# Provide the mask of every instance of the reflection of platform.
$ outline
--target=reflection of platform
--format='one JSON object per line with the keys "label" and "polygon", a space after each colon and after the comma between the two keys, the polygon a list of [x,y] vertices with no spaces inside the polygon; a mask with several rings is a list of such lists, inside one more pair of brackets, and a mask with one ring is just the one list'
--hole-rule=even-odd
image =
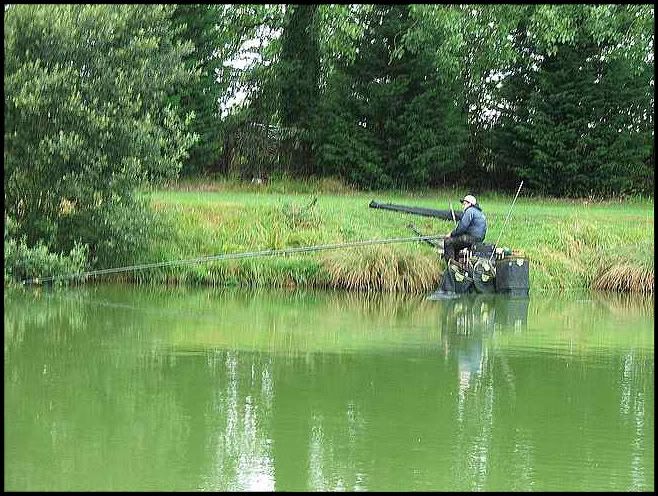
{"label": "reflection of platform", "polygon": [[445,299],[442,303],[442,333],[452,333],[467,335],[492,332],[498,329],[512,329],[517,330],[527,328],[529,298],[516,298],[500,295],[462,295],[458,298]]}
{"label": "reflection of platform", "polygon": [[[530,301],[528,297],[502,297],[500,304],[496,306],[496,316],[495,323],[497,327],[506,328],[512,328],[515,330],[527,329],[527,324],[529,301]],[[502,301],[506,302],[502,305]]]}
{"label": "reflection of platform", "polygon": [[463,295],[453,292],[449,292],[439,289],[432,293],[426,298],[429,300],[449,300],[461,297]]}

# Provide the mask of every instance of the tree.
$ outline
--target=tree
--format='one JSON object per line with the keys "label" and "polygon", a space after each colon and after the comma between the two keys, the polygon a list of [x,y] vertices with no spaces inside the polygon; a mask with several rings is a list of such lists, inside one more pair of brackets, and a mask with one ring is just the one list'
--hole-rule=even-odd
{"label": "tree", "polygon": [[289,6],[286,23],[281,40],[281,56],[278,64],[281,122],[284,127],[296,131],[286,142],[286,149],[291,170],[306,175],[313,171],[315,162],[312,150],[312,135],[316,122],[317,105],[319,94],[320,60],[317,12],[318,4],[302,4]]}
{"label": "tree", "polygon": [[[505,80],[500,95],[508,104],[494,132],[497,157],[503,168],[526,180],[529,187],[546,194],[565,196],[579,196],[591,194],[609,195],[645,191],[653,188],[653,177],[645,160],[650,156],[652,137],[649,122],[653,101],[648,73],[652,66],[636,48],[645,45],[648,39],[646,30],[640,30],[629,40],[628,35],[643,12],[622,5],[610,10],[605,6],[605,13],[613,19],[597,24],[601,11],[597,8],[578,6],[541,6],[521,24],[514,37],[520,53],[527,54]],[[620,50],[625,44],[629,50]]]}
{"label": "tree", "polygon": [[323,107],[322,123],[332,122],[333,128],[323,129],[320,148],[325,153],[321,159],[324,170],[331,171],[337,170],[363,187],[381,187],[391,185],[395,179],[392,175],[399,139],[391,130],[396,116],[402,111],[403,97],[408,85],[404,64],[408,61],[392,60],[393,44],[403,34],[408,18],[408,6],[376,5],[367,13],[365,21],[366,27],[353,62],[342,63],[334,72],[328,88],[339,93],[328,93],[326,103]]}
{"label": "tree", "polygon": [[536,91],[531,93],[528,104],[534,111],[530,127],[521,129],[520,137],[531,144],[531,161],[518,169],[520,177],[526,177],[536,190],[560,196],[583,196],[589,194],[611,195],[632,192],[634,179],[644,159],[649,155],[649,142],[638,127],[635,113],[631,111],[633,104],[644,91],[629,73],[627,65],[621,61],[600,62],[600,53],[595,44],[584,41],[573,46],[561,47],[555,55],[547,57],[536,77]]}
{"label": "tree", "polygon": [[417,94],[410,98],[398,120],[399,124],[397,132],[402,137],[397,155],[398,182],[414,187],[423,186],[435,187],[472,181],[472,174],[463,170],[469,141],[468,115],[464,113],[460,104],[461,88],[452,82],[433,75],[426,75],[427,79],[420,84]]}
{"label": "tree", "polygon": [[365,16],[365,29],[354,58],[337,65],[331,75],[322,109],[323,138],[320,148],[321,161],[324,171],[337,173],[364,187],[415,186],[440,185],[463,164],[463,154],[467,137],[465,115],[462,111],[460,87],[436,70],[430,50],[406,50],[404,41],[410,30],[415,29],[410,7],[406,5],[375,5]]}
{"label": "tree", "polygon": [[330,77],[320,103],[318,112],[322,125],[316,135],[319,171],[322,176],[336,176],[354,185],[365,187],[371,187],[384,184],[388,179],[383,169],[383,158],[375,136],[361,122],[362,114],[352,80],[342,69],[336,69]]}
{"label": "tree", "polygon": [[165,102],[168,88],[192,81],[181,60],[191,52],[191,45],[173,42],[172,6],[137,5],[13,5],[5,10],[5,211],[17,223],[17,235],[26,237],[29,246],[41,241],[53,251],[69,251],[77,240],[90,246],[92,255],[98,263],[114,263],[134,256],[145,231],[145,212],[135,197],[135,189],[139,184],[175,177],[194,138],[186,131],[187,121]]}
{"label": "tree", "polygon": [[[218,126],[222,151],[216,171],[225,174],[238,172],[242,175],[253,172],[254,168],[262,170],[269,158],[260,157],[257,164],[242,164],[245,158],[236,142],[248,142],[252,139],[242,140],[239,136],[247,136],[250,131],[267,129],[280,123],[276,65],[281,49],[280,34],[285,23],[285,4],[237,4],[218,7],[220,13],[217,25],[218,37],[217,58],[223,62],[219,66],[218,79],[226,89],[221,99],[222,115]],[[255,138],[269,149],[271,144],[264,137],[265,133],[257,132],[249,137]]]}
{"label": "tree", "polygon": [[497,78],[519,55],[508,35],[518,21],[526,15],[525,7],[517,5],[494,4],[490,5],[443,5],[419,4],[411,7],[413,26],[404,37],[404,48],[415,53],[425,53],[429,64],[441,78],[441,88],[451,87],[452,96],[467,124],[467,134],[462,165],[469,173],[450,179],[470,186],[480,185],[491,169],[487,140],[491,123],[491,114],[498,110],[492,92]]}
{"label": "tree", "polygon": [[184,162],[181,173],[186,175],[198,173],[211,169],[219,159],[219,151],[220,97],[228,88],[226,81],[217,81],[218,65],[223,61],[218,58],[218,51],[216,47],[225,45],[226,41],[216,28],[221,19],[218,6],[205,4],[177,4],[173,13],[172,22],[180,31],[179,39],[183,42],[193,43],[195,50],[182,59],[188,71],[199,74],[196,82],[189,82],[176,88],[170,99],[184,113],[193,112],[194,116],[190,130],[199,136],[199,140],[189,151],[189,156]]}

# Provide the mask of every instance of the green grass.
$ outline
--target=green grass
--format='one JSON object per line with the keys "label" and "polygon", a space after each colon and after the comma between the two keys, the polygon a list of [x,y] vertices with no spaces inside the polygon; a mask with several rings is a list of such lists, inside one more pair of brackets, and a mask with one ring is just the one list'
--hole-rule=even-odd
{"label": "green grass", "polygon": [[[461,191],[384,192],[356,192],[335,181],[304,181],[279,180],[263,186],[225,181],[189,181],[164,189],[146,192],[154,208],[174,226],[174,234],[155,243],[142,262],[181,260],[204,256],[365,240],[414,236],[407,225],[412,222],[423,234],[447,234],[453,227],[452,222],[369,208],[371,200],[442,209],[457,207]],[[482,194],[478,199],[488,219],[487,241],[511,248],[529,258],[531,291],[582,289],[653,293],[653,199],[634,199],[623,201],[593,202],[586,200],[560,200],[524,197],[523,190],[503,231],[512,197],[491,193]],[[436,287],[444,266],[432,248],[422,243],[389,244],[289,256],[227,261],[148,270],[123,277],[139,282],[255,286],[292,286],[341,288],[366,291],[425,292]]]}

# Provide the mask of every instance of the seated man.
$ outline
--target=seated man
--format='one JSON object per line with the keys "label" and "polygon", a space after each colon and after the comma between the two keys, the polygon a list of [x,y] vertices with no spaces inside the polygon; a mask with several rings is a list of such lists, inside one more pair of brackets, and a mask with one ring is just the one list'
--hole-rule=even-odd
{"label": "seated man", "polygon": [[469,247],[478,242],[482,242],[485,238],[487,226],[486,223],[486,218],[477,202],[476,198],[472,195],[466,195],[461,201],[463,207],[464,213],[458,225],[444,240],[444,256],[446,260],[455,259],[455,255],[461,249]]}

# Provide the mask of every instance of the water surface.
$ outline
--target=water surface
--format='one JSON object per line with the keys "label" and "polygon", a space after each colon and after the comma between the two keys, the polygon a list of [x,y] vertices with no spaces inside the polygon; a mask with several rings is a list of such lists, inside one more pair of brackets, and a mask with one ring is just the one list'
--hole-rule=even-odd
{"label": "water surface", "polygon": [[371,295],[340,293],[154,288],[105,285],[5,296],[4,484],[6,490],[172,490],[521,491],[654,491],[654,315],[652,299],[573,295],[532,295],[530,299],[511,299],[499,296],[468,297],[447,301],[429,301],[420,296]]}

